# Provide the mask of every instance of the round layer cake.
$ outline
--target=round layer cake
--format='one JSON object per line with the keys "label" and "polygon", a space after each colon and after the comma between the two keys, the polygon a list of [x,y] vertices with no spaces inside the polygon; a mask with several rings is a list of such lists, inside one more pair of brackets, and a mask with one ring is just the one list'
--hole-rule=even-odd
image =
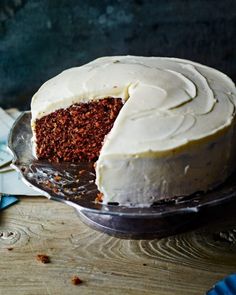
{"label": "round layer cake", "polygon": [[129,206],[148,206],[160,200],[190,195],[200,191],[205,192],[218,186],[232,173],[235,167],[236,150],[235,119],[236,92],[234,82],[224,74],[212,68],[186,60],[172,58],[152,57],[116,56],[100,58],[80,67],[68,69],[44,84],[34,96],[31,103],[34,150],[36,157],[55,161],[96,161],[96,182],[104,203],[114,202]]}

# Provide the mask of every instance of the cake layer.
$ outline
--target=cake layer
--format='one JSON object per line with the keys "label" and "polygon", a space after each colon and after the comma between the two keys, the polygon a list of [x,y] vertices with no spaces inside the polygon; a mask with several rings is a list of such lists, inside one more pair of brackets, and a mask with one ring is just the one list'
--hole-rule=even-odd
{"label": "cake layer", "polygon": [[96,166],[96,182],[99,189],[104,195],[104,203],[113,202],[128,205],[146,206],[162,198],[170,198],[182,195],[188,195],[198,191],[206,191],[213,188],[225,180],[233,170],[236,151],[235,144],[235,116],[236,94],[234,83],[224,74],[214,69],[190,61],[171,58],[119,56],[101,58],[81,67],[69,69],[44,84],[35,95],[32,100],[32,125],[35,141],[35,125],[37,120],[59,109],[66,109],[76,103],[90,103],[108,96],[119,97],[125,103],[118,116],[102,147]]}
{"label": "cake layer", "polygon": [[105,135],[109,133],[118,114],[123,105],[121,99],[115,98],[106,98],[98,101],[94,101],[90,103],[76,104],[64,109],[60,109],[48,115],[36,120],[35,126],[36,148],[36,154],[39,159],[47,159],[54,162],[67,161],[75,162],[78,161],[94,161],[98,158]]}

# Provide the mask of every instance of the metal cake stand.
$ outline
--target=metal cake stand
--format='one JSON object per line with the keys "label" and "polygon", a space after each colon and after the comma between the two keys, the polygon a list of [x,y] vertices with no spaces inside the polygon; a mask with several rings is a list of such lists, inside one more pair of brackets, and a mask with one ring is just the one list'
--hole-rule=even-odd
{"label": "metal cake stand", "polygon": [[31,116],[31,112],[24,112],[16,121],[11,130],[9,137],[9,147],[14,157],[12,165],[21,175],[24,182],[31,187],[37,190],[41,196],[42,195],[52,200],[62,202],[75,208],[83,222],[95,229],[112,235],[124,238],[147,238],[162,237],[188,230],[221,216],[226,207],[232,207],[232,203],[236,204],[236,174],[232,175],[221,187],[205,194],[201,193],[187,197],[180,197],[174,200],[160,202],[148,208],[126,207],[114,204],[104,205],[95,200],[98,192],[95,182],[95,175],[93,163],[50,163],[47,161],[37,160],[32,153],[32,134],[30,124]]}

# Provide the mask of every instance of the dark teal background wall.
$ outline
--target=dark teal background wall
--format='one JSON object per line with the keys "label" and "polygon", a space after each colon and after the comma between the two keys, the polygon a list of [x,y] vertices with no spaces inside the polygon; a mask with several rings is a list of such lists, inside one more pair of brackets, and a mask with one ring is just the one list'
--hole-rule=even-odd
{"label": "dark teal background wall", "polygon": [[83,64],[99,56],[126,54],[164,56],[173,56],[190,59],[215,67],[225,72],[236,80],[236,41],[235,37],[236,23],[236,0],[216,0],[164,0],[156,1],[134,0],[106,1],[86,0],[0,0],[0,106],[4,107],[17,106],[21,108],[28,108],[31,96],[43,82],[66,68]]}

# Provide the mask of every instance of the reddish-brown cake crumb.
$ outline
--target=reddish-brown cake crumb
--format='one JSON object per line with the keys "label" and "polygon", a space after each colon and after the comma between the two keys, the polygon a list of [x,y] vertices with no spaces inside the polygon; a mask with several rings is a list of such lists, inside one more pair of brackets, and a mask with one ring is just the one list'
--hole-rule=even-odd
{"label": "reddish-brown cake crumb", "polygon": [[38,254],[36,257],[36,259],[40,262],[45,264],[50,263],[50,257],[47,255],[42,254]]}
{"label": "reddish-brown cake crumb", "polygon": [[75,104],[65,109],[58,110],[37,120],[35,127],[37,148],[36,149],[36,153],[39,159],[47,159],[53,162],[67,161],[72,162],[77,162],[82,160],[87,161],[95,161],[98,157],[105,137],[110,131],[119,112],[123,105],[121,98],[106,98],[88,103]]}
{"label": "reddish-brown cake crumb", "polygon": [[7,248],[8,251],[11,251],[15,248],[12,247]]}
{"label": "reddish-brown cake crumb", "polygon": [[79,173],[79,175],[81,175],[85,173],[87,171],[85,170],[80,170]]}
{"label": "reddish-brown cake crumb", "polygon": [[103,194],[100,192],[99,192],[96,197],[95,202],[102,202],[103,200]]}
{"label": "reddish-brown cake crumb", "polygon": [[71,279],[72,284],[74,285],[78,285],[82,283],[82,280],[77,276],[73,276]]}
{"label": "reddish-brown cake crumb", "polygon": [[62,178],[60,177],[62,176],[56,175],[54,178],[55,181],[61,181]]}

